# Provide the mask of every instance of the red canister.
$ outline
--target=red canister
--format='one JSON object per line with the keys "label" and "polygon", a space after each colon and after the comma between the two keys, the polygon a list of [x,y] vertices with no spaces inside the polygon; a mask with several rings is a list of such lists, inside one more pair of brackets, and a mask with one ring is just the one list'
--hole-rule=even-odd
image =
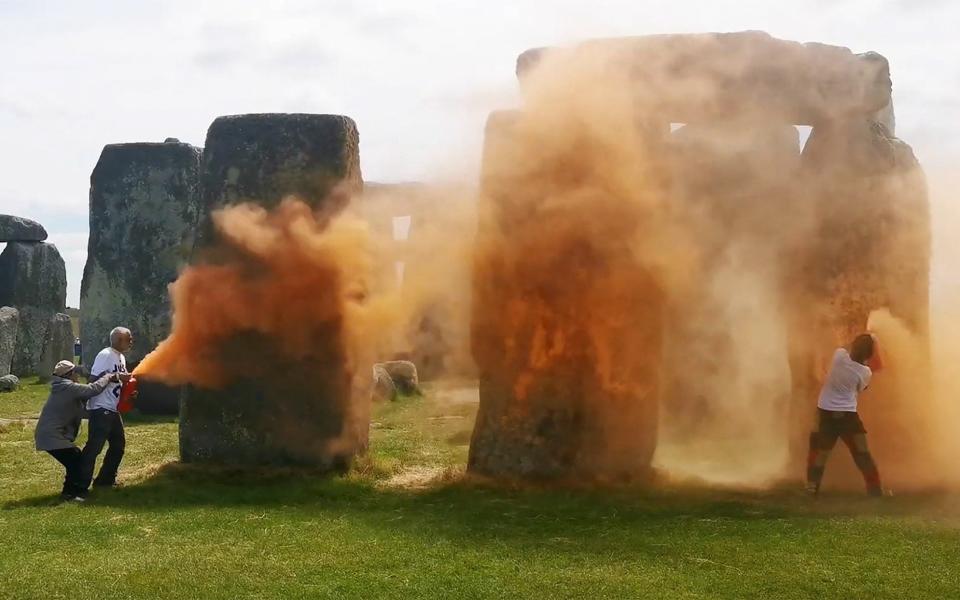
{"label": "red canister", "polygon": [[135,377],[131,377],[125,384],[122,384],[121,392],[118,404],[118,412],[122,414],[129,412],[133,407],[133,397],[137,389],[137,380]]}

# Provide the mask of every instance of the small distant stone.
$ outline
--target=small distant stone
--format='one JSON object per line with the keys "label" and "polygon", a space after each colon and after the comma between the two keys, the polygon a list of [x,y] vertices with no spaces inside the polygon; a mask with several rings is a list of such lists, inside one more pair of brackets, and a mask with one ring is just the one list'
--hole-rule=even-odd
{"label": "small distant stone", "polygon": [[408,395],[420,393],[419,383],[416,366],[410,361],[397,360],[374,364],[373,368],[374,390],[374,399],[381,400],[389,400],[396,399],[398,393]]}
{"label": "small distant stone", "polygon": [[14,391],[19,388],[19,378],[14,375],[11,374],[0,377],[0,392],[10,392]]}
{"label": "small distant stone", "polygon": [[9,215],[0,215],[0,242],[41,242],[47,239],[48,235],[44,227],[40,224],[32,220],[20,217]]}
{"label": "small distant stone", "polygon": [[172,137],[169,137],[164,140],[164,143],[180,143],[180,139]]}

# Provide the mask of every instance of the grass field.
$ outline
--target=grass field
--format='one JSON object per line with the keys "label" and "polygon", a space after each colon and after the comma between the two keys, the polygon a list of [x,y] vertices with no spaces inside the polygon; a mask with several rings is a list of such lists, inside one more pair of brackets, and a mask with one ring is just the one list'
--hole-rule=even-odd
{"label": "grass field", "polygon": [[[172,420],[128,420],[128,452],[121,470],[123,489],[96,494],[86,505],[56,505],[60,468],[49,456],[33,452],[31,420],[0,424],[0,598],[846,598],[960,598],[960,497],[951,495],[904,496],[878,501],[854,495],[828,495],[813,503],[794,491],[754,493],[671,486],[593,491],[504,487],[472,480],[462,475],[475,405],[465,393],[433,388],[422,398],[409,398],[375,409],[370,453],[343,477],[324,477],[306,471],[280,470],[252,472],[191,468],[177,464],[177,424]],[[0,395],[0,420],[37,414],[44,397],[28,384],[23,392]]]}

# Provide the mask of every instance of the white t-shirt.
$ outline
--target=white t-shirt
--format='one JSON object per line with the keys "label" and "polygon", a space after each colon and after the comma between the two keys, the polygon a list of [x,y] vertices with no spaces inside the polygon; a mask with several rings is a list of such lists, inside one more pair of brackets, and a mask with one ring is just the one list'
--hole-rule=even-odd
{"label": "white t-shirt", "polygon": [[830,370],[819,396],[818,407],[825,410],[834,411],[856,412],[858,395],[862,391],[869,385],[872,374],[871,368],[852,360],[847,350],[839,347],[834,353]]}
{"label": "white t-shirt", "polygon": [[[111,347],[106,347],[98,353],[90,370],[91,377],[98,378],[104,373],[127,372],[125,358],[123,354]],[[116,413],[120,395],[121,387],[119,383],[111,382],[101,393],[89,399],[87,405],[87,410],[105,409]]]}

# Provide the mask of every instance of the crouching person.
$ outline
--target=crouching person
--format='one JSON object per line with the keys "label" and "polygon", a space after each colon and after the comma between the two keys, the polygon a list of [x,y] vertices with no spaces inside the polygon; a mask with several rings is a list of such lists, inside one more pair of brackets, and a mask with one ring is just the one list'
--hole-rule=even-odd
{"label": "crouching person", "polygon": [[119,373],[106,374],[91,384],[81,384],[75,365],[69,361],[64,360],[57,363],[54,370],[50,394],[42,409],[35,431],[35,446],[38,451],[46,451],[65,467],[66,471],[60,499],[81,501],[85,499],[87,486],[84,479],[81,449],[74,445],[85,411],[85,402],[105,390],[110,383],[121,381]]}

